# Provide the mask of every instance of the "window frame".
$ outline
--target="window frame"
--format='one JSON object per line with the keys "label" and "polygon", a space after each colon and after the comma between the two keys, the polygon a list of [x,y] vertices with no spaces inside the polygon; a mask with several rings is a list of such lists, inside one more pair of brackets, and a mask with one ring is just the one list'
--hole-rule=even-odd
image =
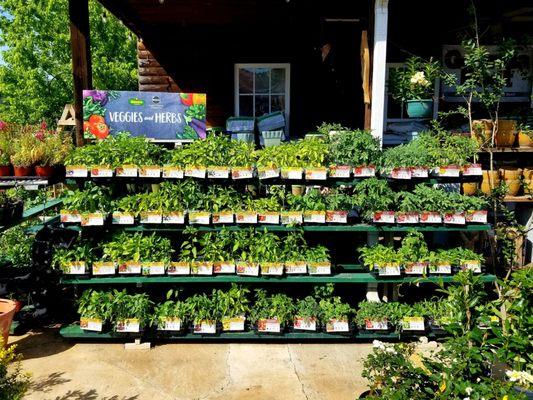
{"label": "window frame", "polygon": [[[277,68],[281,69],[285,69],[285,112],[286,128],[288,130],[290,114],[290,77],[291,67],[290,63],[236,63],[234,66],[234,111],[236,116],[240,116],[239,97],[240,99],[239,84],[239,70],[245,68],[266,68],[273,69]],[[255,96],[262,94],[260,93],[256,93],[254,84],[253,93],[244,95],[251,95],[254,99],[253,108],[255,114]],[[271,83],[270,81],[268,94],[270,102],[271,90]]]}

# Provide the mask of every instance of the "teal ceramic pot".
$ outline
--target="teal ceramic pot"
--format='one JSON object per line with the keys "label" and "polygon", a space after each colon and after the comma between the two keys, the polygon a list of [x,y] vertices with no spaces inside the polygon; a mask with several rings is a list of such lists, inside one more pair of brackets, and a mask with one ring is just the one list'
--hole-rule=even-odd
{"label": "teal ceramic pot", "polygon": [[268,147],[280,145],[284,134],[284,130],[279,130],[277,131],[262,131],[261,134],[263,138],[265,147]]}
{"label": "teal ceramic pot", "polygon": [[433,100],[429,99],[430,100],[407,100],[407,113],[410,118],[431,118],[433,111]]}
{"label": "teal ceramic pot", "polygon": [[236,132],[238,133],[234,133],[235,139],[241,141],[252,143],[255,141],[255,137],[254,133],[246,132]]}

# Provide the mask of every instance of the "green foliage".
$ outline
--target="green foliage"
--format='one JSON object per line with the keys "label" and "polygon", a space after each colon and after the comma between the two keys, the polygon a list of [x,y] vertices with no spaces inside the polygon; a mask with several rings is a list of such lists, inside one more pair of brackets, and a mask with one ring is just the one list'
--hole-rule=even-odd
{"label": "green foliage", "polygon": [[369,270],[373,270],[377,266],[382,266],[388,263],[400,263],[401,261],[399,256],[395,250],[392,247],[380,244],[373,246],[364,246],[359,248],[360,258],[362,261],[364,266]]}
{"label": "green foliage", "polygon": [[404,263],[409,262],[420,262],[427,261],[429,256],[429,250],[422,233],[415,230],[410,230],[407,234],[402,240],[402,244],[397,253],[400,258]]}
{"label": "green foliage", "polygon": [[388,302],[372,302],[364,301],[359,303],[355,318],[355,323],[360,327],[365,327],[365,320],[380,321],[387,320],[391,325],[396,326],[404,315],[407,308],[406,305],[395,302],[386,303]]}
{"label": "green foliage", "polygon": [[123,232],[114,236],[113,240],[102,245],[103,253],[103,259],[107,261],[124,262],[130,261],[145,262],[155,261],[156,262],[169,262],[173,251],[170,240],[155,234],[149,235],[143,235],[139,233],[131,234]]}
{"label": "green foliage", "polygon": [[219,289],[216,292],[216,299],[218,312],[222,317],[231,318],[246,315],[250,312],[249,289],[233,284],[232,284],[230,289],[225,291]]}
{"label": "green foliage", "polygon": [[419,57],[411,57],[406,60],[405,67],[391,69],[388,85],[393,99],[403,102],[410,100],[415,100],[432,99],[434,91],[434,81],[440,76],[440,67],[439,63],[431,58],[427,61]]}
{"label": "green foliage", "polygon": [[260,319],[271,319],[276,318],[280,324],[288,324],[293,318],[295,309],[294,304],[292,299],[286,295],[281,293],[273,294],[269,296],[264,289],[255,289],[255,303],[250,313],[250,320],[253,325]]}
{"label": "green foliage", "polygon": [[297,301],[295,306],[294,315],[308,321],[314,318],[321,322],[322,310],[319,303],[315,297],[311,296],[306,296],[306,297]]}
{"label": "green foliage", "polygon": [[329,133],[332,131],[338,132],[347,131],[350,129],[338,123],[333,123],[323,122],[316,128],[318,132],[326,136],[327,137],[329,137]]}
{"label": "green foliage", "polygon": [[64,208],[68,210],[74,210],[83,213],[88,213],[100,211],[101,212],[107,212],[111,211],[111,192],[109,188],[96,185],[91,182],[87,182],[82,190],[78,189],[74,190],[70,190],[66,192],[63,202]]}
{"label": "green foliage", "polygon": [[367,220],[372,220],[373,213],[377,211],[383,211],[390,210],[395,198],[395,194],[389,186],[386,180],[382,180],[375,178],[369,178],[358,184],[354,189],[354,203],[361,209],[363,218]]}
{"label": "green foliage", "polygon": [[338,133],[330,139],[328,159],[330,165],[350,165],[355,166],[372,165],[376,165],[379,161],[381,154],[379,141],[371,135],[370,131],[357,130],[353,131],[345,131]]}
{"label": "green foliage", "polygon": [[81,296],[77,301],[78,307],[77,311],[80,316],[86,318],[96,318],[107,322],[112,316],[114,299],[111,292],[104,292],[88,289],[83,292]]}
{"label": "green foliage", "polygon": [[22,400],[31,383],[30,376],[22,372],[21,363],[21,356],[16,353],[16,345],[12,345],[4,347],[3,343],[0,347],[0,400]]}
{"label": "green foliage", "polygon": [[480,197],[462,195],[456,192],[448,192],[441,188],[435,188],[422,184],[418,184],[412,192],[407,192],[403,191],[396,194],[396,202],[398,211],[408,212],[413,211],[446,212],[457,212],[479,210],[487,209],[488,204],[486,200]]}
{"label": "green foliage", "polygon": [[203,320],[214,321],[220,321],[222,316],[218,307],[217,306],[217,294],[216,290],[213,290],[210,296],[204,293],[200,294],[196,294],[186,299],[186,305],[189,310],[190,314],[190,318],[193,323],[198,322]]}
{"label": "green foliage", "polygon": [[339,296],[332,296],[328,298],[324,298],[319,301],[319,305],[321,312],[321,317],[323,322],[326,323],[330,320],[333,319],[341,320],[345,321],[349,321],[354,312],[353,308],[347,303],[343,302]]}
{"label": "green foliage", "polygon": [[[2,98],[0,105],[0,119],[22,123],[35,123],[44,119],[50,122],[57,121],[66,103],[73,103],[71,58],[68,7],[68,0],[61,0],[38,2],[29,2],[21,0],[1,0],[0,5],[0,46],[7,46],[2,53],[4,64],[0,65],[0,91]],[[137,90],[136,39],[127,28],[95,0],[90,0],[90,19],[93,86],[99,88],[119,88],[123,90]]]}
{"label": "green foliage", "polygon": [[260,167],[320,167],[325,165],[326,159],[328,152],[328,145],[323,140],[317,139],[306,139],[298,141],[285,142],[277,146],[267,147],[258,152],[257,166]]}
{"label": "green foliage", "polygon": [[114,290],[112,294],[111,312],[110,321],[115,324],[128,319],[138,319],[141,327],[149,326],[153,313],[153,306],[154,304],[150,299],[147,293],[141,293],[133,295],[128,294],[125,289],[122,291]]}
{"label": "green foliage", "polygon": [[0,233],[0,262],[2,258],[10,262],[11,265],[15,267],[27,267],[31,265],[32,259],[31,257],[32,253],[32,249],[35,238],[33,235],[29,235],[25,232],[25,228],[23,225],[19,225]]}
{"label": "green foliage", "polygon": [[52,267],[62,269],[60,270],[66,271],[68,262],[84,261],[89,265],[95,258],[92,253],[92,246],[88,243],[83,243],[77,245],[72,248],[56,248],[53,255],[52,260]]}

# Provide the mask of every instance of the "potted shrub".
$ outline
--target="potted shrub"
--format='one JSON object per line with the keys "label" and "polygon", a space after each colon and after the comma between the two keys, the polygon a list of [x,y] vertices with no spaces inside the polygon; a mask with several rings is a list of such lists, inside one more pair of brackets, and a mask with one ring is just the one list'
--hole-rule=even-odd
{"label": "potted shrub", "polygon": [[[339,167],[346,166],[355,167],[353,172],[355,177],[371,177],[375,175],[375,166],[380,162],[381,153],[379,141],[371,135],[370,131],[358,130],[352,131],[343,131],[333,136],[330,141],[329,145],[328,160],[330,167],[330,177],[332,174],[331,166]],[[337,168],[333,168],[333,175],[336,176]]]}
{"label": "potted shrub", "polygon": [[52,258],[52,266],[61,270],[63,274],[74,275],[84,275],[88,273],[92,262],[94,259],[92,252],[92,247],[87,243],[77,245],[72,248],[56,248]]}
{"label": "potted shrub", "polygon": [[80,328],[84,330],[102,332],[105,325],[111,319],[113,310],[113,298],[112,293],[108,292],[97,291],[92,289],[88,289],[83,292],[77,302],[78,306],[78,313],[80,316]]}
{"label": "potted shrub", "polygon": [[25,134],[14,142],[14,150],[10,158],[14,169],[14,175],[18,177],[30,176],[33,172],[33,165],[34,159],[32,153],[36,144],[36,139],[30,134]]}
{"label": "potted shrub", "polygon": [[33,154],[36,176],[49,177],[54,175],[58,166],[62,165],[72,148],[72,140],[70,134],[66,134],[61,132],[57,132],[50,130],[43,129],[35,135],[39,135],[38,140],[34,149]]}
{"label": "potted shrub", "polygon": [[133,295],[127,294],[126,290],[120,291],[114,290],[111,308],[111,321],[115,326],[116,332],[123,333],[139,333],[144,328],[149,326],[153,313],[153,303],[145,292]]}
{"label": "potted shrub", "polygon": [[295,306],[293,322],[293,329],[296,331],[311,331],[315,332],[319,330],[322,312],[320,305],[316,298],[312,296],[306,296],[306,297],[297,301]]}
{"label": "potted shrub", "polygon": [[403,67],[390,70],[389,83],[390,91],[393,99],[407,105],[407,113],[410,118],[431,118],[433,110],[433,104],[434,82],[439,77],[440,71],[440,67],[438,62],[431,59],[427,61],[419,57],[411,57],[406,61],[404,69]]}
{"label": "potted shrub", "polygon": [[292,299],[286,295],[279,293],[268,296],[265,290],[261,289],[256,289],[255,294],[255,302],[250,314],[250,322],[259,334],[282,334],[290,321],[292,321],[294,313],[294,303]]}
{"label": "potted shrub", "polygon": [[232,284],[230,289],[226,291],[218,290],[216,295],[217,307],[221,316],[222,326],[222,331],[245,331],[245,326],[246,316],[250,310],[248,295],[249,295],[249,289]]}
{"label": "potted shrub", "polygon": [[190,316],[192,324],[191,328],[191,332],[195,334],[208,334],[212,335],[218,333],[219,329],[218,323],[221,319],[220,311],[217,305],[216,291],[214,289],[209,297],[206,293],[199,294],[195,294],[186,300],[187,307],[189,308]]}

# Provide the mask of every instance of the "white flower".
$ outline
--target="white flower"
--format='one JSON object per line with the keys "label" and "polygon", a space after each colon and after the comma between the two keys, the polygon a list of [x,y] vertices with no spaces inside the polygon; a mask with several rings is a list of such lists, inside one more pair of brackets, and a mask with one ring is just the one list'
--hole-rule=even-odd
{"label": "white flower", "polygon": [[391,376],[391,380],[393,383],[397,383],[398,382],[398,378],[394,376],[392,378]]}
{"label": "white flower", "polygon": [[509,370],[505,372],[511,382],[515,382],[519,380],[520,376],[520,372],[519,371]]}
{"label": "white flower", "polygon": [[481,380],[482,379],[478,377],[476,380],[476,381],[478,384]]}
{"label": "white flower", "polygon": [[465,390],[465,391],[467,395],[471,395],[471,394],[473,391],[474,390],[470,387],[467,387]]}
{"label": "white flower", "polygon": [[525,371],[521,371],[509,370],[505,372],[511,382],[517,382],[519,385],[527,387],[533,385],[533,375],[532,375]]}
{"label": "white flower", "polygon": [[413,85],[418,85],[426,87],[430,85],[430,82],[427,80],[423,71],[417,71],[410,79],[410,83]]}
{"label": "white flower", "polygon": [[464,400],[470,400],[470,397],[466,397],[464,398],[462,399]]}
{"label": "white flower", "polygon": [[373,347],[380,350],[384,350],[385,348],[385,347],[384,343],[378,340],[374,340],[373,343]]}
{"label": "white flower", "polygon": [[394,354],[394,355],[397,354],[396,350],[392,347],[386,347],[385,350],[387,353]]}

